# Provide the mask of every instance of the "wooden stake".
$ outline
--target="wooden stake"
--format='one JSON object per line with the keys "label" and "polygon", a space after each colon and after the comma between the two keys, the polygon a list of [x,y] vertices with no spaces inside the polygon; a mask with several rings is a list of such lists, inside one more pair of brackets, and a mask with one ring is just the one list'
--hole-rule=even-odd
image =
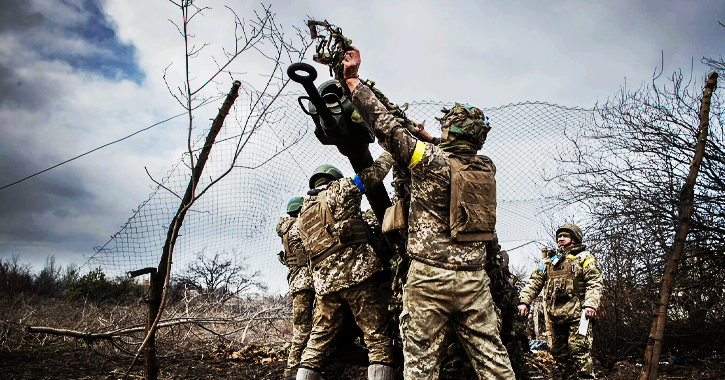
{"label": "wooden stake", "polygon": [[705,150],[709,126],[710,99],[717,85],[718,73],[712,72],[708,77],[703,93],[701,103],[699,133],[695,153],[688,175],[680,193],[680,214],[674,240],[662,280],[659,299],[655,307],[655,313],[642,368],[639,380],[656,380],[657,376],[665,325],[667,310],[674,285],[674,281],[682,255],[691,217],[694,207],[694,188],[699,169]]}

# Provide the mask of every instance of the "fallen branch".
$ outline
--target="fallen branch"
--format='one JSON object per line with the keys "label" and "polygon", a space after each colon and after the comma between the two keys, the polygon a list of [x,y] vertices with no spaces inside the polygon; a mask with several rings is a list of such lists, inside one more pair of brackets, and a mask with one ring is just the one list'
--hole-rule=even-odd
{"label": "fallen branch", "polygon": [[50,327],[45,327],[27,326],[26,330],[30,333],[43,333],[55,335],[69,336],[83,339],[87,341],[91,341],[101,339],[107,339],[109,340],[113,338],[113,335],[106,333],[90,333],[77,331],[73,330],[52,328]]}
{"label": "fallen branch", "polygon": [[[86,340],[111,339],[125,335],[129,335],[134,333],[145,332],[145,326],[138,325],[133,327],[98,333],[85,332],[67,329],[63,329],[43,326],[26,326],[26,331],[30,333],[42,333],[80,338]],[[252,321],[269,318],[258,318],[258,316],[266,313],[277,312],[284,309],[284,307],[278,307],[280,308],[266,309],[256,313],[253,317],[239,319],[233,318],[182,318],[160,321],[156,328],[168,327],[187,324],[196,325],[200,327],[204,324],[230,324],[247,322],[245,329],[245,334],[248,329]]]}

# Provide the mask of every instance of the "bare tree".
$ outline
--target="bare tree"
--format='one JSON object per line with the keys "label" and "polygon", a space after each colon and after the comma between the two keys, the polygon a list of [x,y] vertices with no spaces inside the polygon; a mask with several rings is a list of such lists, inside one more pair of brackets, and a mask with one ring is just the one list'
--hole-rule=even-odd
{"label": "bare tree", "polygon": [[[149,298],[149,318],[147,322],[148,334],[138,352],[146,351],[146,377],[155,380],[159,371],[155,360],[154,332],[160,320],[168,293],[174,247],[186,214],[197,200],[232,171],[240,154],[258,127],[267,121],[271,107],[289,82],[285,70],[288,64],[302,59],[310,44],[298,29],[294,39],[286,37],[283,28],[275,20],[269,6],[264,6],[249,20],[242,20],[231,8],[227,7],[234,20],[234,40],[232,48],[223,48],[223,57],[211,57],[216,66],[209,75],[201,79],[197,77],[196,71],[204,72],[193,65],[194,60],[199,58],[210,44],[206,41],[197,46],[194,41],[194,35],[190,32],[192,21],[210,11],[211,7],[199,6],[192,0],[169,1],[182,13],[180,22],[171,21],[176,27],[183,40],[184,48],[184,77],[181,84],[173,91],[165,70],[164,79],[171,94],[185,110],[188,116],[187,148],[185,165],[189,168],[189,182],[185,194],[179,195],[152,178],[156,184],[177,196],[181,201],[178,210],[170,222],[159,265],[151,274]],[[222,77],[240,75],[232,71],[232,63],[242,56],[255,53],[256,59],[269,64],[266,74],[260,74],[263,79],[260,90],[253,84],[236,80],[212,124],[203,146],[200,150],[195,150],[192,143],[193,132],[195,128],[194,115],[199,108],[219,98],[210,94],[209,87],[213,84],[221,85]],[[208,177],[202,182],[202,173],[209,154],[240,89],[249,99],[251,105],[242,120],[237,120],[241,127],[236,142],[236,147],[226,170]]]}
{"label": "bare tree", "polygon": [[[197,259],[189,263],[182,274],[177,279],[177,286],[183,287],[194,290],[201,294],[212,298],[217,302],[223,303],[231,298],[249,290],[256,288],[262,290],[266,289],[265,285],[258,281],[259,271],[250,272],[248,267],[235,251],[228,254],[221,254],[217,252],[212,255],[208,255],[203,251],[197,254]],[[229,259],[230,256],[236,259]]]}
{"label": "bare tree", "polygon": [[62,279],[61,277],[62,267],[57,265],[56,264],[54,255],[46,257],[45,264],[43,268],[34,279],[34,286],[36,293],[41,295],[54,296],[58,295],[62,290]]}

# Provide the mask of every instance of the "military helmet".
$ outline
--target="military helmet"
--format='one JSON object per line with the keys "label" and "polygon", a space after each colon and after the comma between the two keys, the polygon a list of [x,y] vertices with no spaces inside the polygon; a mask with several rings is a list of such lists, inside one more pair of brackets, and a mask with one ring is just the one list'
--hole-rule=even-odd
{"label": "military helmet", "polygon": [[335,181],[344,177],[341,171],[335,167],[331,165],[327,164],[323,164],[316,168],[311,176],[309,180],[309,185],[310,189],[315,189],[315,184],[319,178],[323,176],[327,176],[332,177]]}
{"label": "military helmet", "polygon": [[287,213],[291,215],[298,212],[301,208],[303,203],[304,198],[299,196],[297,196],[290,199],[287,204]]}
{"label": "military helmet", "polygon": [[492,129],[487,118],[481,110],[468,104],[455,103],[454,107],[450,109],[443,108],[444,117],[436,118],[441,124],[441,128],[457,134],[456,139],[466,140],[471,142],[476,145],[478,149],[481,149],[487,137],[487,133]]}
{"label": "military helmet", "polygon": [[576,225],[572,223],[565,223],[557,229],[556,234],[557,237],[560,232],[567,232],[572,235],[572,239],[576,244],[581,244],[583,236],[581,229]]}

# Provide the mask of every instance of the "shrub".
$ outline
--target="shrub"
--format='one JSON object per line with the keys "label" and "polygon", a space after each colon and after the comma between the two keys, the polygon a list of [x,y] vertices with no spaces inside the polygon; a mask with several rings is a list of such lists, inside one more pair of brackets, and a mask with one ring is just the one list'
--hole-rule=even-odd
{"label": "shrub", "polygon": [[105,274],[101,268],[93,270],[69,284],[66,297],[73,300],[84,299],[95,302],[105,302],[109,301],[120,302],[128,301],[142,297],[146,291],[145,287],[136,283],[133,279],[123,277],[119,277],[112,281],[108,280]]}

